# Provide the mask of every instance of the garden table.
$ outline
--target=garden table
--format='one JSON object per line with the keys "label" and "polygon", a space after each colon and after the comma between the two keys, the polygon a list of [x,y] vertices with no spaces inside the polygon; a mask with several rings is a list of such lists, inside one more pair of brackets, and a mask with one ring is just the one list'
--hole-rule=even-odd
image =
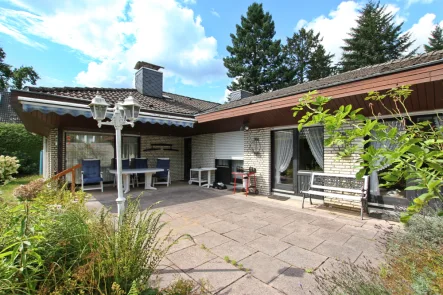
{"label": "garden table", "polygon": [[[156,188],[151,186],[152,180],[152,175],[158,172],[160,172],[164,171],[164,169],[158,168],[141,168],[139,169],[124,169],[122,170],[123,182],[124,193],[128,193],[130,190],[130,176],[134,174],[145,174],[145,190],[156,190]],[[115,174],[117,173],[117,170],[109,170],[110,173]]]}
{"label": "garden table", "polygon": [[[211,172],[217,170],[217,168],[191,168],[190,171],[190,179],[188,183],[191,184],[194,182],[198,183],[199,185],[200,186],[204,186],[209,188],[211,183]],[[202,180],[201,175],[202,177],[202,172],[206,172],[208,173],[207,184],[202,185],[202,182],[207,182],[204,180]],[[193,178],[192,176],[192,172],[198,172],[198,178]]]}

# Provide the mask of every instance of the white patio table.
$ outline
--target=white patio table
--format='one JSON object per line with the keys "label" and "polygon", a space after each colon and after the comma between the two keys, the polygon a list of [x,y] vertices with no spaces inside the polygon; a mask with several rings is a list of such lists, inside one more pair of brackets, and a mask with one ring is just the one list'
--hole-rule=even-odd
{"label": "white patio table", "polygon": [[[160,172],[164,171],[164,169],[158,168],[143,168],[139,169],[123,169],[122,171],[123,181],[123,185],[124,193],[128,193],[130,190],[130,175],[137,174],[145,174],[145,190],[156,190],[156,188],[151,186],[152,180],[152,175],[158,172]],[[109,170],[110,173],[115,174],[117,173],[117,170]]]}
{"label": "white patio table", "polygon": [[[216,168],[191,168],[190,171],[190,179],[188,183],[191,184],[194,182],[198,183],[200,187],[201,186],[204,186],[209,188],[211,183],[211,171],[214,171],[218,169]],[[202,177],[201,173],[206,171],[208,173],[208,177],[207,184],[202,185],[202,182],[207,182],[204,180],[202,180],[201,175]],[[193,178],[192,176],[192,172],[198,172],[198,178]]]}

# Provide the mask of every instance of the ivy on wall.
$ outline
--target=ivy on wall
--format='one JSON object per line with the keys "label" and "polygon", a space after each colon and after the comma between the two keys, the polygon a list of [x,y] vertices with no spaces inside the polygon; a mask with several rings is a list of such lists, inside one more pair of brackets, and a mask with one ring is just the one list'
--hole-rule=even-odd
{"label": "ivy on wall", "polygon": [[31,133],[26,130],[23,124],[7,123],[0,123],[0,155],[16,156],[20,163],[19,174],[23,175],[28,174],[35,174],[39,172],[39,166],[40,152],[42,149],[42,137]]}

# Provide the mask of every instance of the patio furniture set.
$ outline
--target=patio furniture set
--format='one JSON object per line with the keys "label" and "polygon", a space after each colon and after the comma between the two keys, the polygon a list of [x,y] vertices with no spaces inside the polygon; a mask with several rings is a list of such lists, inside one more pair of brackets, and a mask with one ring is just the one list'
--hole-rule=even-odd
{"label": "patio furniture set", "polygon": [[[170,158],[158,158],[156,168],[148,168],[148,159],[144,158],[132,158],[131,160],[127,159],[122,160],[122,167],[123,185],[124,193],[130,192],[130,185],[134,187],[144,183],[146,190],[156,190],[155,185],[162,184],[166,184],[168,187],[171,183],[170,170]],[[82,191],[89,190],[100,189],[103,193],[103,176],[101,170],[101,162],[97,159],[82,159],[81,183]],[[100,183],[100,187],[85,187],[86,184],[95,184]],[[118,174],[116,169],[110,169],[109,172],[114,174]],[[145,176],[142,181],[140,177],[140,174]],[[115,159],[113,159],[113,167],[116,167],[115,163]],[[116,182],[116,175],[114,181],[114,187]]]}

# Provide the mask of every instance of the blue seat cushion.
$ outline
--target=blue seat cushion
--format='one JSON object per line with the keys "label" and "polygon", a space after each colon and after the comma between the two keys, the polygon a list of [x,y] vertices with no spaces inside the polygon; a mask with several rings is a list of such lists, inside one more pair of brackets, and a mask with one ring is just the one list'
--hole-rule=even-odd
{"label": "blue seat cushion", "polygon": [[104,178],[98,177],[84,177],[83,180],[84,184],[98,183],[104,180],[102,179]]}
{"label": "blue seat cushion", "polygon": [[100,160],[82,160],[82,169],[84,177],[85,178],[89,178],[100,177],[101,168],[100,167]]}

